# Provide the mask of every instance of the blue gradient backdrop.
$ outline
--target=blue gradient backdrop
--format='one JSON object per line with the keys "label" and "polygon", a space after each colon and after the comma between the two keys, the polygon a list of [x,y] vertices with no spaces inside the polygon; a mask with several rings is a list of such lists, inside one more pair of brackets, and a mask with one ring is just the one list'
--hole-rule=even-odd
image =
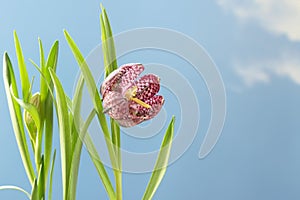
{"label": "blue gradient backdrop", "polygon": [[[287,78],[275,77],[270,84],[261,84],[245,88],[232,67],[234,58],[256,59],[276,57],[280,48],[292,49],[300,54],[300,42],[290,42],[287,37],[271,34],[255,23],[241,23],[232,15],[221,8],[215,0],[159,1],[102,1],[108,12],[114,33],[119,33],[129,29],[153,26],[173,29],[184,33],[193,38],[205,48],[216,63],[223,77],[227,95],[227,117],[222,135],[218,143],[209,156],[202,160],[198,160],[198,151],[208,125],[210,114],[208,94],[197,94],[203,100],[199,101],[201,112],[201,126],[197,136],[193,143],[183,156],[168,168],[166,175],[153,199],[227,200],[300,200],[300,194],[300,95],[300,87]],[[67,93],[71,95],[78,68],[64,39],[62,29],[67,29],[75,40],[85,56],[100,42],[100,29],[99,25],[100,1],[58,0],[46,1],[30,0],[22,1],[13,0],[0,2],[0,52],[8,51],[16,67],[16,60],[12,32],[16,29],[22,44],[25,57],[38,61],[38,48],[37,37],[41,38],[47,51],[56,38],[60,41],[59,65],[57,72]],[[26,177],[13,133],[3,86],[1,68],[0,95],[0,185],[11,184],[21,186],[30,192],[30,187]],[[78,199],[108,199],[95,169],[85,150],[82,156],[77,193]],[[125,174],[123,182],[124,186],[124,200],[140,199],[151,174]],[[60,162],[58,157],[55,170],[53,199],[62,199]],[[0,191],[0,199],[26,199],[23,194],[12,191]],[[29,75],[38,75],[35,69],[28,63]],[[60,147],[56,127],[54,141],[55,148]],[[197,88],[205,88],[202,80]],[[140,59],[149,61],[140,53]],[[174,63],[174,67],[179,68],[178,63]],[[149,149],[155,144],[149,143]]]}

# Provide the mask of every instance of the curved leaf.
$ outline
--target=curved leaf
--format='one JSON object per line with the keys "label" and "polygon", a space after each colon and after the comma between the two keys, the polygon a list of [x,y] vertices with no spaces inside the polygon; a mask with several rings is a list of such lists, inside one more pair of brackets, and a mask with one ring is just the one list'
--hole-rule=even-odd
{"label": "curved leaf", "polygon": [[[10,90],[11,95],[16,102],[32,116],[32,120],[33,119],[38,131],[40,128],[40,123],[41,125],[40,117],[38,111],[36,107],[30,103],[27,103],[25,102],[21,99],[17,98],[13,92],[12,87]],[[35,142],[36,139],[30,131],[29,134],[33,142]]]}
{"label": "curved leaf", "polygon": [[49,187],[48,196],[48,200],[52,200],[52,192],[53,178],[54,168],[56,156],[56,150],[54,150],[54,154],[53,155],[51,167],[50,174]]}
{"label": "curved leaf", "polygon": [[[101,12],[100,19],[101,31],[101,35],[103,54],[105,70],[105,77],[106,77],[112,72],[118,68],[116,55],[113,37],[111,28],[110,24],[105,8],[104,8],[101,3]],[[116,159],[116,166],[114,167],[114,171],[116,186],[116,190],[117,200],[121,200],[122,198],[122,166],[120,146],[121,144],[120,133],[120,129],[119,125],[114,119],[110,118],[112,143],[113,143],[114,147],[114,148]]]}
{"label": "curved leaf", "polygon": [[0,190],[14,190],[19,191],[25,194],[28,198],[29,199],[31,199],[31,195],[25,190],[22,188],[16,186],[10,185],[6,185],[4,186],[0,186]]}
{"label": "curved leaf", "polygon": [[94,106],[97,112],[97,115],[102,128],[104,134],[107,139],[110,140],[109,130],[107,125],[105,116],[102,111],[103,111],[102,104],[95,81],[89,68],[86,62],[85,61],[83,56],[74,41],[66,30],[64,30],[65,37],[73,53],[74,57],[75,57],[84,77],[84,80],[87,85],[88,91],[92,99],[93,103]]}
{"label": "curved leaf", "polygon": [[22,50],[21,45],[18,38],[16,31],[14,31],[14,40],[16,52],[20,74],[21,83],[22,89],[23,98],[25,102],[28,102],[30,95],[30,83],[27,70],[26,67]]}
{"label": "curved leaf", "polygon": [[38,189],[38,197],[40,200],[45,198],[45,176],[44,172],[45,174],[44,167],[44,156],[42,156],[40,162],[38,177],[37,183]]}
{"label": "curved leaf", "polygon": [[7,53],[5,51],[3,58],[3,77],[6,94],[8,104],[12,123],[19,150],[20,152],[24,167],[31,185],[33,184],[35,176],[29,152],[25,134],[24,126],[22,118],[21,109],[19,105],[13,98],[11,94],[11,89],[16,96],[17,98],[18,91],[17,87],[14,73],[11,62]]}
{"label": "curved leaf", "polygon": [[[74,118],[74,122],[78,127],[75,128],[81,129],[80,132],[80,139],[83,140],[85,144],[89,154],[95,166],[97,171],[110,199],[114,200],[116,195],[115,194],[114,189],[109,178],[105,168],[92,141],[88,133],[87,132],[89,125],[91,122],[93,118],[96,113],[97,112],[93,109],[91,113],[83,125],[83,121],[81,118],[80,111],[82,99],[82,93],[84,84],[84,80],[82,75],[80,75],[77,84],[74,96],[73,97],[73,104],[68,107],[72,107]],[[84,141],[82,134],[86,134],[84,138]]]}
{"label": "curved leaf", "polygon": [[68,192],[69,186],[68,180],[70,175],[71,147],[71,139],[70,130],[69,117],[66,99],[66,96],[64,92],[61,84],[53,69],[49,68],[50,75],[52,80],[54,84],[54,87],[56,91],[57,114],[57,116],[59,125],[61,154],[62,175],[63,183],[63,199],[67,199]]}
{"label": "curved leaf", "polygon": [[[45,121],[45,145],[44,149],[45,159],[45,171],[47,175],[50,164],[52,151],[53,133],[53,99],[51,93],[53,89],[53,84],[51,81],[50,75],[48,69],[49,68],[53,69],[54,73],[56,71],[58,59],[59,43],[58,41],[55,41],[51,48],[45,65],[47,67],[43,68],[42,66],[42,70],[44,74],[45,80],[41,77],[39,78],[44,80],[44,82],[41,82],[41,101],[43,102],[44,106],[44,110],[48,112],[43,112],[43,116]],[[48,82],[50,85],[50,90],[48,87]],[[47,181],[47,176],[46,179]]]}
{"label": "curved leaf", "polygon": [[173,116],[171,121],[167,129],[163,140],[161,146],[160,150],[155,166],[154,171],[153,171],[149,182],[143,197],[142,199],[145,200],[151,200],[156,191],[159,185],[162,180],[167,168],[172,142],[174,131],[174,127],[175,117]]}

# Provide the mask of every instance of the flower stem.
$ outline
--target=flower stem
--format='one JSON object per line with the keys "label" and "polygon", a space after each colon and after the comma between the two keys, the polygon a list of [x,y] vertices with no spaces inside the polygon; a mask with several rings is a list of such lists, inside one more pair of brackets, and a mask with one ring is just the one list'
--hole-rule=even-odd
{"label": "flower stem", "polygon": [[112,141],[114,149],[114,155],[115,155],[114,159],[115,163],[114,162],[113,169],[115,178],[116,186],[116,199],[118,200],[122,200],[122,169],[121,154],[120,147],[121,143],[120,136],[120,128],[116,121],[115,120],[111,118],[110,122],[111,122]]}
{"label": "flower stem", "polygon": [[116,174],[116,192],[117,200],[122,200],[122,172],[119,170],[117,170],[115,176]]}

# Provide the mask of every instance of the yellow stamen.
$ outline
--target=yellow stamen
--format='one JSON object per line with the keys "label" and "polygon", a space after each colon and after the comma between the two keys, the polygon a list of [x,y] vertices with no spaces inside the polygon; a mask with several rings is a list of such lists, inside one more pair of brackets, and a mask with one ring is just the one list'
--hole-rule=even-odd
{"label": "yellow stamen", "polygon": [[152,107],[148,104],[144,102],[137,98],[133,97],[130,99],[142,106],[146,108],[150,108]]}
{"label": "yellow stamen", "polygon": [[126,91],[125,96],[128,100],[131,100],[146,108],[150,108],[152,107],[148,104],[137,98],[135,98],[136,93],[138,88],[136,87],[138,86],[134,86],[130,88]]}

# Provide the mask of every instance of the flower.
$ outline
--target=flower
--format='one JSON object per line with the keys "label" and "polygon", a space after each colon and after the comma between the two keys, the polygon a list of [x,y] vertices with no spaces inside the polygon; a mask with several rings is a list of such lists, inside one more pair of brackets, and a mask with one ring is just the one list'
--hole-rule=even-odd
{"label": "flower", "polygon": [[126,127],[130,127],[138,124],[146,120],[151,119],[158,114],[161,109],[164,102],[164,97],[157,94],[160,88],[160,81],[159,77],[153,74],[148,74],[143,76],[139,79],[137,79],[144,69],[144,65],[137,63],[131,63],[123,65],[114,71],[106,78],[101,86],[100,91],[103,98],[103,112],[107,114],[118,122],[121,126]]}
{"label": "flower", "polygon": [[[29,133],[31,139],[35,142],[36,135],[37,131],[37,127],[30,113],[26,110],[24,110],[24,119],[27,130]],[[30,98],[29,103],[34,106],[37,110],[40,115],[41,110],[40,99],[40,94],[41,93],[37,92]]]}

